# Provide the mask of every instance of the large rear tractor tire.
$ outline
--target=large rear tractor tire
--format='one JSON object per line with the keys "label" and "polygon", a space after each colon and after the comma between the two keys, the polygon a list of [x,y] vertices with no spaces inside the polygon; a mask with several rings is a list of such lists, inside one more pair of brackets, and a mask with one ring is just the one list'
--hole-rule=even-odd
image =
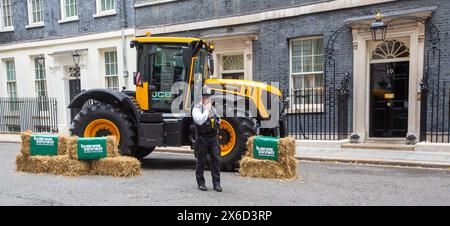
{"label": "large rear tractor tire", "polygon": [[77,115],[72,122],[70,130],[72,134],[81,137],[100,137],[112,135],[116,136],[119,141],[119,150],[122,155],[126,155],[133,156],[137,158],[142,158],[151,153],[154,149],[150,148],[144,149],[136,147],[136,132],[134,120],[119,109],[109,104],[101,102],[96,102],[95,104],[83,107],[81,111]]}
{"label": "large rear tractor tire", "polygon": [[239,162],[242,156],[246,152],[247,148],[246,143],[248,139],[252,136],[256,134],[256,128],[255,124],[251,119],[245,118],[223,118],[221,122],[221,126],[219,134],[219,142],[221,150],[221,166],[223,171],[232,171],[238,167],[239,167]]}

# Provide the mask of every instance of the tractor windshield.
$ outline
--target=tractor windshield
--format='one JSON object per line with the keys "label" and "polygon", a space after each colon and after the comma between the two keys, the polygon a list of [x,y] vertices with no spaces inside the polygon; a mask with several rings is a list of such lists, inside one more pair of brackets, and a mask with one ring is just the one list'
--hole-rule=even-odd
{"label": "tractor windshield", "polygon": [[144,45],[139,60],[139,71],[144,81],[148,81],[151,99],[150,102],[150,106],[154,109],[170,109],[171,103],[174,98],[171,91],[173,83],[178,82],[185,81],[185,74],[182,50],[182,46],[178,45]]}
{"label": "tractor windshield", "polygon": [[195,59],[193,67],[193,84],[191,84],[191,89],[193,88],[194,92],[191,93],[192,97],[195,102],[199,101],[199,97],[197,94],[201,92],[201,89],[204,84],[206,79],[208,79],[209,76],[206,70],[207,68],[206,59],[207,61],[207,52],[204,48],[200,50]]}

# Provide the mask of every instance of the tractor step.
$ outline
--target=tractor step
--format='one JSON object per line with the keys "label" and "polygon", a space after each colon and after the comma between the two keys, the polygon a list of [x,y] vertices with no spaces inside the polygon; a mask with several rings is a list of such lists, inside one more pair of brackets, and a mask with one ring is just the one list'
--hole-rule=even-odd
{"label": "tractor step", "polygon": [[139,105],[139,104],[135,98],[134,97],[130,97],[131,100],[135,106],[138,112],[141,113],[142,111],[142,110]]}

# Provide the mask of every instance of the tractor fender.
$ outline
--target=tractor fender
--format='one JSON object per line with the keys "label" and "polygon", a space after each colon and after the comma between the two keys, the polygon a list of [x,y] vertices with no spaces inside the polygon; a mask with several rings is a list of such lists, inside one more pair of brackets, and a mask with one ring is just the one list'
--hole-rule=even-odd
{"label": "tractor fender", "polygon": [[93,89],[91,90],[84,91],[77,95],[71,102],[68,107],[69,109],[78,108],[82,108],[85,103],[90,99],[110,104],[124,110],[124,113],[128,113],[131,117],[132,116],[136,121],[138,117],[138,112],[135,106],[127,94],[120,92],[108,89]]}

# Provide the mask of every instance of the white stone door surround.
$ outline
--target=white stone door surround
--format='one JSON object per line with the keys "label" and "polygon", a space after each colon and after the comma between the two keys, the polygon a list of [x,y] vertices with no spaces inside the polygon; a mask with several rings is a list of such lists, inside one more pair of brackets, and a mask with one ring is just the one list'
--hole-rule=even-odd
{"label": "white stone door surround", "polygon": [[[369,117],[370,113],[370,58],[373,48],[376,44],[372,39],[371,33],[367,26],[367,22],[360,24],[351,24],[352,29],[354,53],[353,64],[354,68],[353,75],[353,132],[358,134],[361,138],[362,143],[369,137],[370,121]],[[396,24],[389,28],[386,36],[386,40],[397,39],[406,43],[410,50],[409,92],[408,105],[408,134],[412,134],[419,138],[420,126],[420,100],[417,99],[420,92],[420,83],[423,76],[424,62],[425,28],[424,24],[410,21]]]}

